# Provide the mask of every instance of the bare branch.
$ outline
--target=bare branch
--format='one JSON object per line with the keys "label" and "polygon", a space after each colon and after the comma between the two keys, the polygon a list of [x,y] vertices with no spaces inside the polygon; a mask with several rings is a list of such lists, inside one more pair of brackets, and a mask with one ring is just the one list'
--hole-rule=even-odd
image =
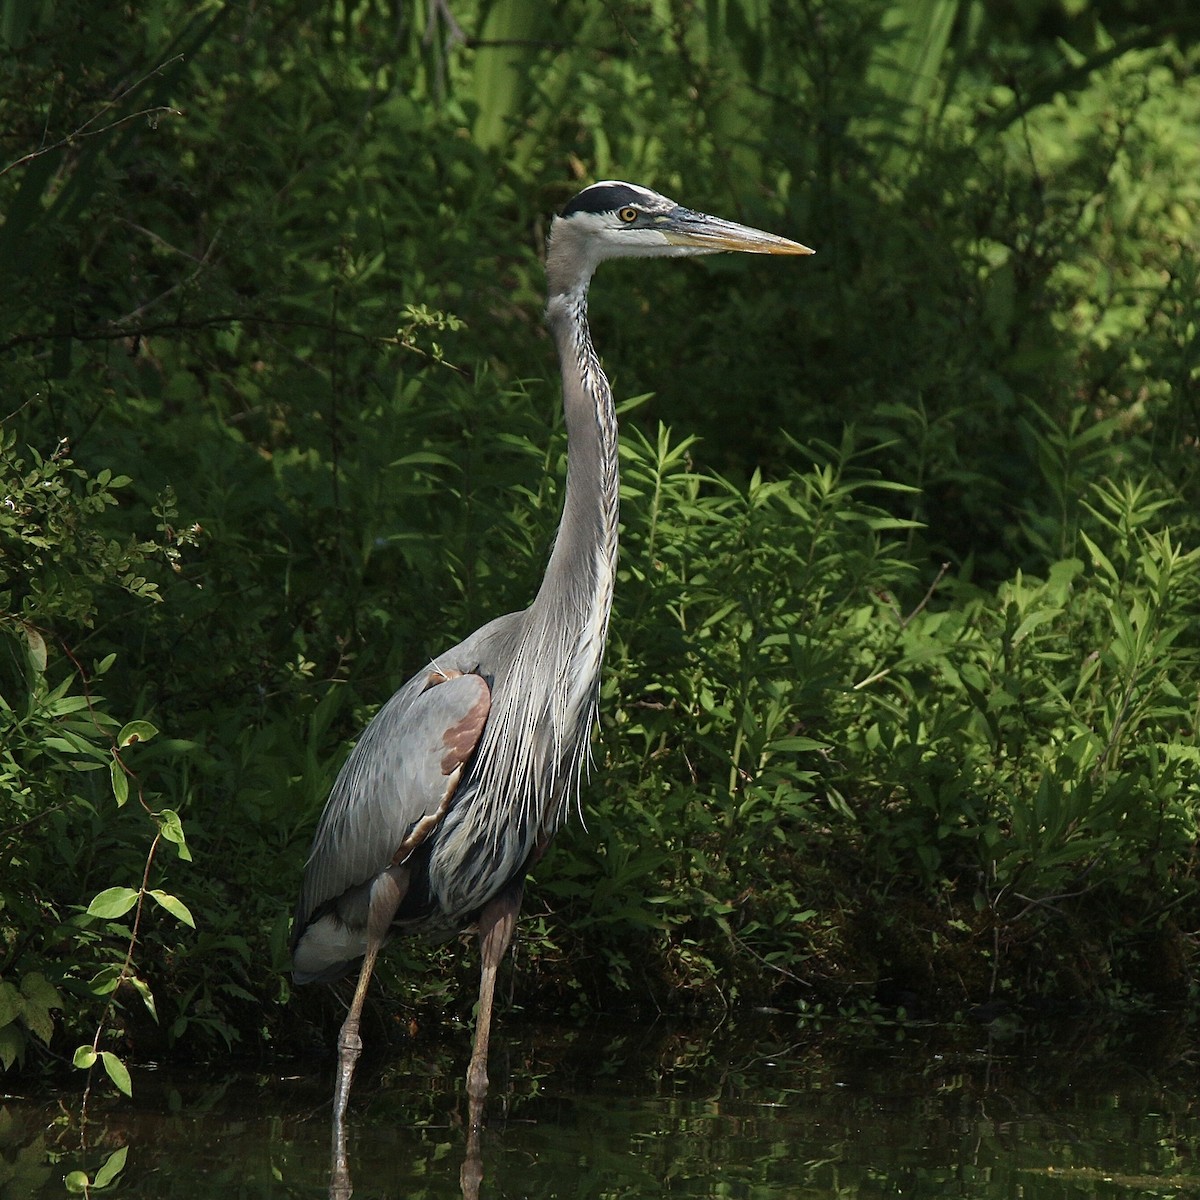
{"label": "bare branch", "polygon": [[142,117],[155,117],[165,115],[184,115],[182,110],[163,105],[144,109],[125,115],[97,128],[91,128],[112,109],[149,79],[182,59],[182,55],[178,55],[156,67],[102,105],[100,109],[74,131],[55,142],[31,152],[0,169],[0,177],[34,160],[83,138],[102,135],[132,120]]}

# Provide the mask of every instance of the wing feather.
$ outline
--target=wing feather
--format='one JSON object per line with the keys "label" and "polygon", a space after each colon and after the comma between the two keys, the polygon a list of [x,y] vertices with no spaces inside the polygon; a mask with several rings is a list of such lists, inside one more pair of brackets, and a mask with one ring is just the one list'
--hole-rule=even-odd
{"label": "wing feather", "polygon": [[[293,926],[293,959],[298,976],[318,977],[334,963],[313,963],[313,959],[329,960],[336,952],[337,930],[344,927],[349,937],[344,950],[352,962],[365,925],[370,885],[378,873],[403,861],[434,828],[445,812],[462,771],[477,746],[490,710],[491,696],[488,682],[479,674],[436,669],[413,678],[390,699],[371,721],[337,778],[313,842]],[[310,927],[315,932],[309,947],[302,946]],[[332,908],[336,910],[336,921],[323,921]]]}

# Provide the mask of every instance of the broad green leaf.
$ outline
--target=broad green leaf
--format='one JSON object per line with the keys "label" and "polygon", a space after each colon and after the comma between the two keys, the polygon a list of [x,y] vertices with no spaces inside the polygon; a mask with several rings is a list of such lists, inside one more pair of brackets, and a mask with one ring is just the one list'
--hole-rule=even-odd
{"label": "broad green leaf", "polygon": [[75,1194],[85,1194],[90,1186],[89,1176],[81,1170],[75,1170],[68,1173],[63,1181],[68,1192]]}
{"label": "broad green leaf", "polygon": [[126,1096],[132,1097],[132,1085],[128,1070],[124,1064],[116,1055],[109,1051],[101,1051],[100,1057],[107,1073],[114,1084]]}
{"label": "broad green leaf", "polygon": [[39,1039],[45,1045],[49,1045],[54,1033],[54,1023],[49,1010],[36,1005],[26,1004],[23,1015],[24,1023],[31,1033]]}
{"label": "broad green leaf", "polygon": [[177,811],[169,809],[163,809],[157,816],[160,831],[164,839],[176,845],[179,858],[190,862],[192,857],[187,846],[181,821]]}
{"label": "broad green leaf", "polygon": [[21,979],[20,989],[23,996],[29,1001],[40,1005],[46,1008],[62,1008],[63,1004],[59,991],[39,972],[32,972]]}
{"label": "broad green leaf", "polygon": [[0,1065],[5,1071],[9,1070],[22,1054],[25,1046],[25,1041],[19,1029],[11,1024],[0,1028]]}
{"label": "broad green leaf", "polygon": [[128,1146],[122,1146],[112,1152],[97,1172],[92,1185],[94,1189],[101,1189],[107,1187],[125,1167],[128,1153]]}
{"label": "broad green leaf", "polygon": [[178,919],[195,929],[194,920],[187,906],[176,897],[158,889],[153,889],[149,893],[160,905]]}
{"label": "broad green leaf", "polygon": [[97,1056],[95,1049],[89,1045],[81,1045],[76,1050],[73,1057],[73,1065],[77,1068],[84,1069],[88,1069],[93,1066],[96,1060]]}
{"label": "broad green leaf", "polygon": [[[53,1036],[54,1024],[50,1014],[51,1002],[57,1006],[57,995],[51,987],[49,996],[39,989],[35,983],[33,988],[34,996],[25,995],[22,1016],[27,1028],[47,1046]],[[24,990],[25,980],[22,980],[22,990]]]}
{"label": "broad green leaf", "polygon": [[21,1015],[24,1005],[23,998],[15,985],[8,981],[0,980],[0,1028],[8,1025],[15,1021]]}
{"label": "broad green leaf", "polygon": [[123,977],[121,967],[115,964],[110,964],[103,967],[94,974],[89,984],[89,989],[94,996],[104,996],[112,993],[120,983]]}
{"label": "broad green leaf", "polygon": [[126,887],[111,887],[98,894],[90,904],[87,911],[89,915],[105,919],[115,919],[127,913],[136,902],[138,894],[136,890]]}
{"label": "broad green leaf", "polygon": [[157,735],[158,731],[154,725],[145,721],[136,720],[130,722],[123,726],[117,738],[118,746],[122,748],[129,746],[135,743],[148,741]]}

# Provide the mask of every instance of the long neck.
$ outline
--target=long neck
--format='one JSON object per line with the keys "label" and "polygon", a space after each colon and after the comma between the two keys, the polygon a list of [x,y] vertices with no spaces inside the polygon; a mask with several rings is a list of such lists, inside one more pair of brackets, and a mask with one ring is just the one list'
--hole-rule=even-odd
{"label": "long neck", "polygon": [[552,283],[546,316],[560,355],[568,446],[568,469],[564,507],[554,545],[537,597],[511,628],[515,635],[505,671],[496,676],[492,708],[476,758],[481,765],[475,785],[486,798],[484,839],[500,848],[515,817],[523,835],[515,862],[523,861],[535,843],[551,835],[563,816],[571,790],[578,801],[578,784],[596,715],[600,672],[611,606],[617,554],[619,485],[616,418],[611,392],[589,338],[586,316],[586,288],[556,289]]}
{"label": "long neck", "polygon": [[612,394],[592,344],[587,323],[586,290],[550,295],[546,318],[556,342],[561,365],[564,409],[568,440],[568,466],[564,507],[554,547],[534,606],[560,605],[568,597],[579,611],[577,619],[589,624],[600,620],[601,647],[611,601],[617,554],[619,488],[617,427]]}

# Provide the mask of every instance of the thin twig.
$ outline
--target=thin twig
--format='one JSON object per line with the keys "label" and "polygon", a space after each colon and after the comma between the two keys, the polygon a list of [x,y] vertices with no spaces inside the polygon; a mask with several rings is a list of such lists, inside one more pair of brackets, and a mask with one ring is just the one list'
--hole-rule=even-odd
{"label": "thin twig", "polygon": [[448,52],[456,44],[469,44],[470,39],[456,19],[450,9],[448,0],[430,0],[430,20],[428,24],[426,39],[427,46],[431,43],[437,17],[440,16],[447,26],[449,31],[445,47]]}
{"label": "thin twig", "polygon": [[[906,615],[899,619],[898,630],[902,630],[924,610],[932,599],[940,583],[950,567],[950,562],[943,562],[938,572],[921,601]],[[852,690],[860,690],[890,675],[892,668],[888,667],[874,672],[852,685]],[[897,611],[893,605],[893,611]]]}
{"label": "thin twig", "polygon": [[921,601],[906,617],[902,618],[900,625],[901,629],[905,628],[912,620],[924,610],[932,599],[941,581],[949,569],[951,564],[943,561],[938,572]]}
{"label": "thin twig", "polygon": [[182,111],[168,106],[156,106],[121,117],[97,129],[89,129],[92,125],[149,79],[182,59],[182,54],[160,64],[102,105],[100,109],[74,131],[49,146],[44,146],[23,156],[0,170],[0,177],[12,170],[48,153],[63,147],[80,138],[96,136],[107,132],[129,121],[143,116],[170,115],[183,115]]}

